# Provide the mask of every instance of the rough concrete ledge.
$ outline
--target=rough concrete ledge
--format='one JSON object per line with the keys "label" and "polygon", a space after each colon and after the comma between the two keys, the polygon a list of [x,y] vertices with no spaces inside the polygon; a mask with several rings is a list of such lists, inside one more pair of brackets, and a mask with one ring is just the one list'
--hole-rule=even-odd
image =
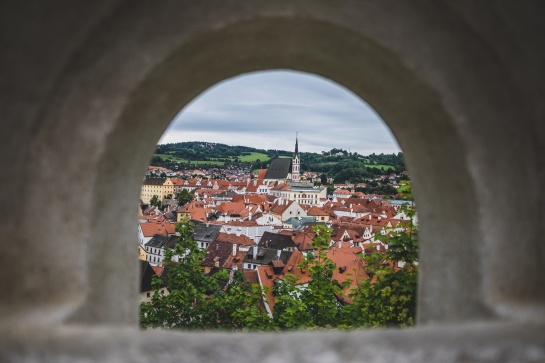
{"label": "rough concrete ledge", "polygon": [[219,362],[262,362],[266,363],[281,362],[315,363],[326,362],[389,362],[545,362],[545,325],[493,323],[477,323],[460,326],[430,327],[407,330],[372,330],[348,332],[276,333],[184,333],[161,331],[146,331],[142,332],[127,328],[89,327],[78,326],[53,328],[32,326],[4,329],[0,346],[0,362]]}

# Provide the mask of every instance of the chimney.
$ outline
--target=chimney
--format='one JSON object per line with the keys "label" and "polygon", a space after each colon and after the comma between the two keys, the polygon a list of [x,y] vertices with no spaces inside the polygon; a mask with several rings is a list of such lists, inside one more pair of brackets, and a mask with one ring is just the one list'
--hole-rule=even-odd
{"label": "chimney", "polygon": [[338,243],[338,248],[342,248],[342,240],[339,240]]}
{"label": "chimney", "polygon": [[237,250],[237,244],[233,244],[233,248],[232,253],[233,256],[236,256]]}
{"label": "chimney", "polygon": [[254,260],[257,259],[258,246],[257,245],[253,247],[253,258]]}
{"label": "chimney", "polygon": [[236,236],[239,237],[240,237],[241,233],[241,228],[239,228],[241,227],[237,228],[236,232]]}
{"label": "chimney", "polygon": [[280,259],[281,253],[282,251],[281,250],[277,250],[277,258]]}

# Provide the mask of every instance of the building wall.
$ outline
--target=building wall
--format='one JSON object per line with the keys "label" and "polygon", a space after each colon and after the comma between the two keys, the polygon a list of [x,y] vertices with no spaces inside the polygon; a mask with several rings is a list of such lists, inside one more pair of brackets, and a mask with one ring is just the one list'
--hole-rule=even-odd
{"label": "building wall", "polygon": [[321,188],[317,189],[313,189],[309,188],[304,190],[293,189],[285,190],[271,190],[269,193],[277,197],[280,197],[289,200],[295,201],[301,204],[317,205],[320,203],[320,199],[327,197],[327,190]]}
{"label": "building wall", "polygon": [[159,200],[163,200],[166,195],[170,194],[175,195],[175,189],[174,185],[170,179],[171,178],[166,178],[165,182],[161,185],[153,184],[141,184],[140,200],[145,204],[149,204],[152,197],[156,194],[159,198]]}

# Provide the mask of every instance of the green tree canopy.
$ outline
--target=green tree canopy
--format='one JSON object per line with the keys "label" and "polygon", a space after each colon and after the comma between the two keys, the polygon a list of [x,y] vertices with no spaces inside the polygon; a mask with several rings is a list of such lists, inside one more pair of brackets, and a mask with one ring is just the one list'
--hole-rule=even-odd
{"label": "green tree canopy", "polygon": [[189,203],[193,201],[194,197],[194,196],[185,189],[183,189],[177,194],[177,198],[176,196],[178,206],[181,206]]}
{"label": "green tree canopy", "polygon": [[[194,225],[190,222],[177,223],[176,229],[180,236],[174,250],[166,249],[165,254],[165,269],[169,271],[163,281],[158,276],[153,279],[152,287],[155,291],[150,302],[141,304],[140,323],[142,328],[162,328],[196,330],[220,329],[229,330],[267,330],[272,329],[272,321],[259,302],[264,294],[259,285],[251,285],[245,282],[244,275],[241,271],[235,271],[219,270],[212,274],[204,275],[201,269],[201,262],[204,257],[204,251],[197,246],[197,242],[193,238]],[[174,256],[179,256],[179,262],[174,262]]]}
{"label": "green tree canopy", "polygon": [[418,243],[417,234],[411,219],[411,224],[407,231],[396,233],[389,236],[378,237],[388,244],[388,249],[385,255],[374,252],[365,254],[365,259],[370,276],[369,280],[363,281],[357,289],[352,293],[353,302],[348,308],[351,325],[363,327],[380,327],[391,326],[402,327],[413,326],[415,322],[418,267]]}
{"label": "green tree canopy", "polygon": [[160,200],[158,195],[153,195],[151,199],[150,200],[150,205],[156,206],[157,207],[161,207],[162,205],[162,204],[161,200]]}

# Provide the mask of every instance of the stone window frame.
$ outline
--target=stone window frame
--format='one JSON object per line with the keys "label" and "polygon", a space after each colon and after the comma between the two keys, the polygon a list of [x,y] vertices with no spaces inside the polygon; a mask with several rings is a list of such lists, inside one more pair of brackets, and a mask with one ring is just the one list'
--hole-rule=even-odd
{"label": "stone window frame", "polygon": [[[541,165],[531,157],[540,151],[529,134],[538,120],[530,111],[520,121],[515,116],[532,106],[532,94],[523,86],[543,79],[518,72],[531,70],[532,58],[519,51],[514,59],[506,46],[514,44],[529,53],[532,48],[532,23],[520,17],[532,13],[522,6],[509,13],[509,22],[485,6],[472,8],[480,17],[456,3],[413,6],[398,2],[398,8],[359,1],[341,6],[318,0],[312,7],[301,7],[299,3],[280,1],[255,6],[229,0],[216,5],[167,2],[159,6],[138,2],[105,11],[88,11],[85,18],[93,20],[86,33],[71,31],[53,33],[56,43],[48,44],[48,33],[36,40],[22,32],[10,32],[22,37],[21,47],[43,47],[63,43],[72,53],[53,52],[59,66],[51,68],[51,82],[36,87],[40,100],[11,103],[20,110],[7,115],[34,118],[25,108],[38,107],[23,157],[28,162],[13,168],[38,174],[39,185],[26,180],[23,195],[52,212],[44,215],[41,208],[26,209],[25,217],[33,222],[7,223],[7,233],[35,249],[35,258],[14,247],[4,250],[5,261],[19,261],[23,269],[7,265],[4,291],[10,291],[1,304],[5,312],[3,354],[12,360],[148,360],[166,356],[191,361],[206,361],[219,356],[250,362],[257,356],[270,361],[374,361],[543,361],[543,296],[534,290],[543,280],[534,267],[540,267],[537,218],[523,220],[514,213],[521,206],[528,216],[542,215],[536,203],[521,203],[511,190],[524,190],[535,195],[533,178],[498,183],[494,175],[523,175]],[[138,195],[142,174],[161,132],[175,113],[202,91],[220,81],[246,72],[281,68],[313,72],[340,83],[370,103],[388,123],[405,151],[419,208],[422,232],[419,327],[410,331],[360,331],[353,333],[330,332],[318,334],[242,335],[137,332],[138,299],[135,236],[129,235],[134,221],[122,214],[135,208],[131,201]],[[60,30],[73,9],[67,2],[44,17],[32,18],[37,27],[51,19]],[[506,161],[494,157],[514,142],[525,163],[505,165]],[[507,23],[499,43],[486,32],[497,25]],[[432,212],[439,200],[452,208],[439,217]],[[519,221],[499,225],[479,209],[494,210],[499,221]],[[32,57],[19,57],[20,70],[32,64]],[[441,193],[438,186],[461,193],[455,197]],[[70,259],[54,259],[53,252],[61,250]],[[524,248],[510,249],[513,235]],[[525,261],[514,269],[504,269],[512,261]],[[58,179],[70,181],[69,187],[58,188]],[[494,11],[507,11],[506,5],[498,4]],[[436,164],[437,160],[449,160],[448,167]],[[62,221],[63,229],[51,228]],[[477,208],[467,208],[478,200]]]}

